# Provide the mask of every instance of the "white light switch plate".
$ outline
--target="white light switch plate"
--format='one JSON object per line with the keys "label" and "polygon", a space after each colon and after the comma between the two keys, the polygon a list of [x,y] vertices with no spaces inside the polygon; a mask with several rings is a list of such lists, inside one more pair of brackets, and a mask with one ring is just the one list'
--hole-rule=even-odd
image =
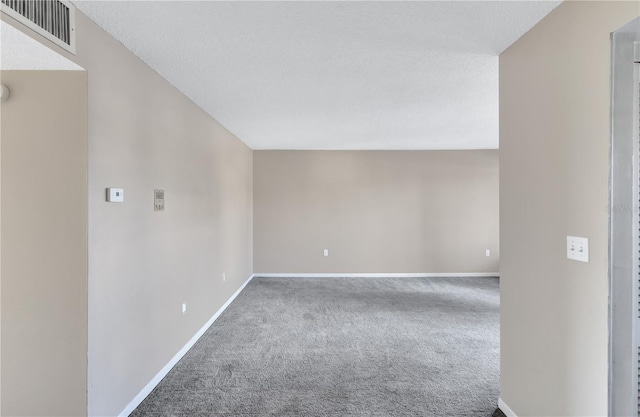
{"label": "white light switch plate", "polygon": [[567,258],[570,259],[583,262],[589,262],[589,251],[588,238],[569,236],[567,236]]}
{"label": "white light switch plate", "polygon": [[107,201],[110,202],[119,203],[124,201],[124,190],[120,188],[107,188]]}

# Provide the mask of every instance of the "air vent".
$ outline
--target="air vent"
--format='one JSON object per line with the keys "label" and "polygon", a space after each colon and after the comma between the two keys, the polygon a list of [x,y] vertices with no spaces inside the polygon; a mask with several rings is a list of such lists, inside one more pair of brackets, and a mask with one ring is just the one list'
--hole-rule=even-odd
{"label": "air vent", "polygon": [[0,10],[9,16],[45,37],[68,51],[75,54],[75,7],[67,1],[61,0],[0,0]]}

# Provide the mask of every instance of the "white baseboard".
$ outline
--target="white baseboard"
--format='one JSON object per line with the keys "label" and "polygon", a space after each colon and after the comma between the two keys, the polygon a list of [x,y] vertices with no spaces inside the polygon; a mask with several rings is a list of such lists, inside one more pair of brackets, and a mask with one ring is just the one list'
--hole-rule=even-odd
{"label": "white baseboard", "polygon": [[356,277],[361,278],[420,278],[443,277],[499,277],[499,272],[492,272],[490,273],[254,273],[253,277],[270,278],[339,278],[341,277],[352,278]]}
{"label": "white baseboard", "polygon": [[498,403],[498,408],[508,417],[517,417],[517,416],[513,411],[502,399],[503,398],[499,398]]}
{"label": "white baseboard", "polygon": [[183,347],[180,351],[175,354],[171,359],[134,398],[124,409],[119,415],[121,417],[129,416],[151,392],[170,371],[179,361],[193,346],[215,321],[241,292],[252,279],[255,275],[252,275],[201,328]]}
{"label": "white baseboard", "polygon": [[[499,273],[255,273],[246,281],[241,286],[225,303],[201,328],[171,359],[130,402],[119,414],[119,417],[126,417],[134,411],[160,382],[193,346],[215,321],[219,317],[241,292],[254,277],[272,278],[270,277],[298,277],[302,278],[315,277],[340,278],[338,277],[404,278],[441,277],[499,277]],[[517,417],[503,401],[499,398],[499,408],[509,417]]]}

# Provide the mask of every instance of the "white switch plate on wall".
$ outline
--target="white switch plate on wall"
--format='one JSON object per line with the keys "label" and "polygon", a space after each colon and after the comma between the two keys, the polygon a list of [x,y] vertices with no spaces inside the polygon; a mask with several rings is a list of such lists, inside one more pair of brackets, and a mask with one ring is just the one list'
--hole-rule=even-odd
{"label": "white switch plate on wall", "polygon": [[567,258],[570,259],[583,262],[589,262],[589,251],[588,238],[579,237],[571,236],[567,236]]}
{"label": "white switch plate on wall", "polygon": [[323,254],[324,257],[328,257],[329,256],[329,252],[328,249],[324,249]]}

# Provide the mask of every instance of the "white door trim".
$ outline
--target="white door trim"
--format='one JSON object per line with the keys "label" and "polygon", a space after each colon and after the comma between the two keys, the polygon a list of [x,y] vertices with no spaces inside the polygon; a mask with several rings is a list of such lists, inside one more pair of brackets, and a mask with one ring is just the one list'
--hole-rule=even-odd
{"label": "white door trim", "polygon": [[640,239],[638,232],[639,223],[639,169],[638,160],[640,155],[638,131],[638,75],[634,57],[635,42],[640,41],[640,17],[612,34],[611,144],[610,199],[609,277],[610,281],[609,334],[609,416],[638,416],[638,346],[635,334],[638,317],[638,254]]}

